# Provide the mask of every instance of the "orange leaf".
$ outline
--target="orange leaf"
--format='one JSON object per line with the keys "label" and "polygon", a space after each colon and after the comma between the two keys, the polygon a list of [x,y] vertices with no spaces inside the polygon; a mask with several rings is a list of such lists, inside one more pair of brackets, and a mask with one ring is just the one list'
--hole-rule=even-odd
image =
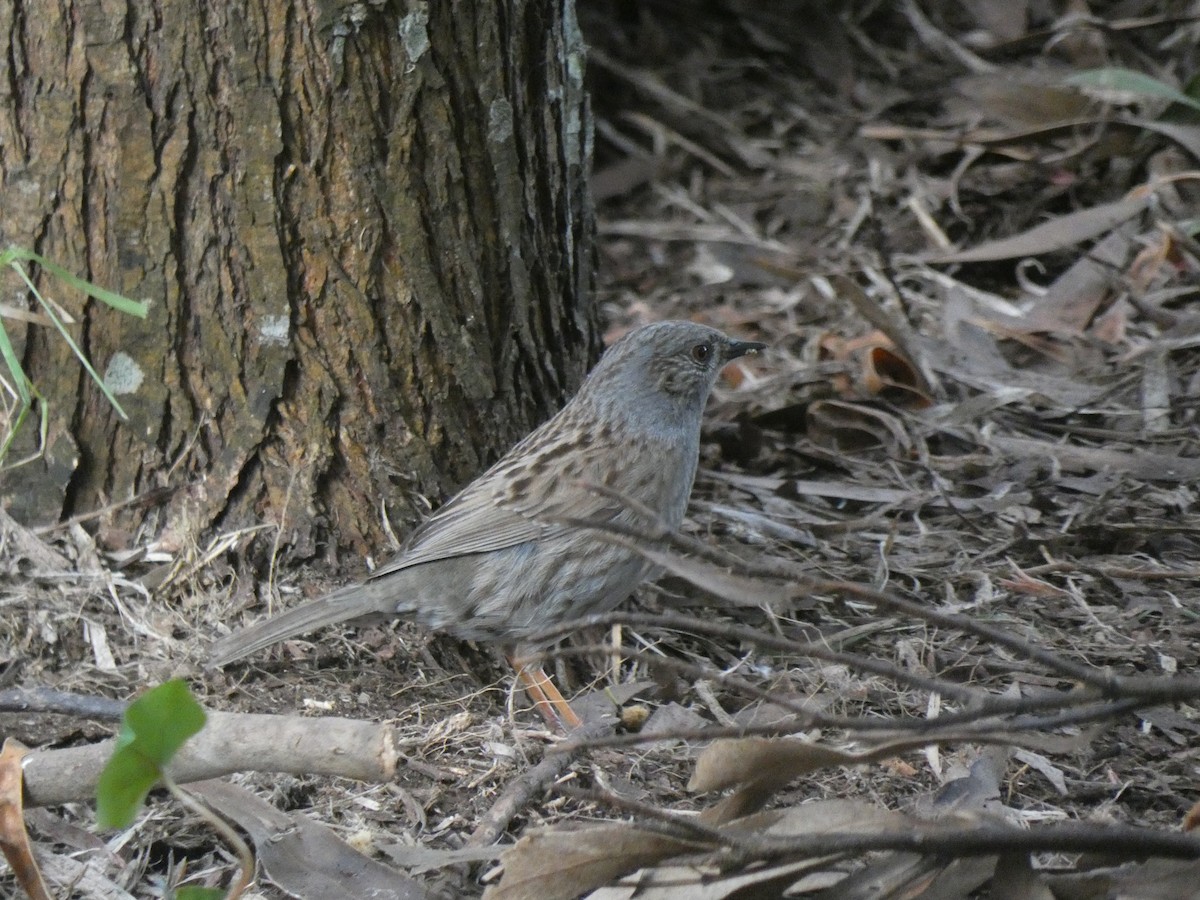
{"label": "orange leaf", "polygon": [[28,749],[19,742],[10,738],[6,740],[0,753],[0,846],[19,884],[32,900],[52,900],[32,852],[23,819],[23,783],[21,762]]}

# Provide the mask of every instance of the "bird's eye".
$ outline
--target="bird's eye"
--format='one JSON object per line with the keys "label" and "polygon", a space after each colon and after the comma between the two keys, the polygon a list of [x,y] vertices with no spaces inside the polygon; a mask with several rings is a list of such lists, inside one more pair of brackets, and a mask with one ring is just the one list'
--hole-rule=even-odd
{"label": "bird's eye", "polygon": [[694,346],[691,350],[691,355],[694,361],[701,364],[706,364],[711,356],[712,350],[711,345],[707,343],[701,343]]}

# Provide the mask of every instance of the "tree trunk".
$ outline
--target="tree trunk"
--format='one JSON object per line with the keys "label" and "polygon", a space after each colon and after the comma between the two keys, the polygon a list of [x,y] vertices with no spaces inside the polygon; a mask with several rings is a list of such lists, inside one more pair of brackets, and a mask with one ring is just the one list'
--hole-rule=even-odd
{"label": "tree trunk", "polygon": [[[152,303],[146,321],[119,315],[39,275],[38,285],[76,316],[75,336],[130,414],[122,424],[51,328],[7,322],[27,370],[48,403],[50,432],[41,458],[4,474],[0,492],[22,521],[44,523],[120,503],[96,522],[107,545],[141,544],[154,531],[176,546],[210,529],[268,524],[268,541],[302,558],[332,550],[387,551],[385,518],[402,533],[427,499],[436,504],[562,403],[578,384],[597,345],[591,308],[592,222],[585,185],[590,156],[590,123],[582,86],[583,51],[571,0],[335,2],[273,0],[170,4],[92,0],[53,4],[0,0],[0,22],[11,42],[0,79],[0,242],[28,247],[97,284]],[[165,504],[128,503],[158,488],[171,489]],[[36,428],[20,436],[25,453],[36,444]]]}

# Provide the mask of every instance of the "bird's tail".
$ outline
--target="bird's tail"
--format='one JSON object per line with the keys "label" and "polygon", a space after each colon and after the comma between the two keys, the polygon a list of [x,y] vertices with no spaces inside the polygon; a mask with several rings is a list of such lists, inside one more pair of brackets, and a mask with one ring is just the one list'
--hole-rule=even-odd
{"label": "bird's tail", "polygon": [[394,617],[398,610],[397,595],[402,593],[394,578],[386,578],[347,586],[322,597],[253,624],[217,641],[211,648],[210,665],[222,666],[280,641],[327,626],[356,619],[381,616]]}

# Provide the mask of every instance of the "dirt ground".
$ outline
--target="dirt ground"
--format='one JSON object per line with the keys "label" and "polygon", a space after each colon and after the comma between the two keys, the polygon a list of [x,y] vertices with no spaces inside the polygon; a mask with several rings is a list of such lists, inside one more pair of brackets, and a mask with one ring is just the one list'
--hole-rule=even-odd
{"label": "dirt ground", "polygon": [[[299,821],[412,878],[386,896],[599,897],[1196,897],[1200,845],[1182,834],[1200,796],[1200,581],[1200,424],[1200,258],[1199,111],[1126,81],[1105,89],[1066,84],[1069,73],[1120,65],[1178,87],[1200,70],[1200,11],[1189,3],[717,3],[583,3],[597,134],[594,184],[600,237],[598,298],[611,338],[641,322],[686,316],[770,345],[764,355],[734,364],[710,405],[699,477],[685,530],[690,546],[651,542],[670,572],[640,592],[627,616],[578,631],[555,662],[558,684],[592,714],[620,715],[620,725],[572,756],[511,688],[509,673],[488,649],[427,636],[402,623],[339,631],[285,644],[218,673],[202,669],[207,644],[244,617],[231,541],[200,549],[167,602],[149,586],[173,560],[148,559],[120,568],[77,526],[37,537],[70,571],[56,569],[7,524],[0,600],[2,688],[35,686],[123,700],[148,685],[181,675],[208,709],[361,719],[388,727],[401,761],[393,780],[377,784],[313,775],[237,774],[231,779]],[[131,830],[97,836],[88,804],[29,811],[28,826],[61,897],[158,897],[172,883],[227,884],[236,863],[195,815],[156,795]],[[2,711],[0,732],[33,747],[70,747],[112,735],[107,718]],[[316,858],[275,859],[272,878],[320,897]],[[316,595],[329,584],[321,571],[279,571],[284,598]],[[513,856],[464,849],[489,821]],[[390,871],[375,867],[343,895],[364,894]],[[530,794],[502,816],[496,804],[524,780]],[[639,868],[640,889],[604,886]],[[265,878],[251,896],[289,896]]]}

